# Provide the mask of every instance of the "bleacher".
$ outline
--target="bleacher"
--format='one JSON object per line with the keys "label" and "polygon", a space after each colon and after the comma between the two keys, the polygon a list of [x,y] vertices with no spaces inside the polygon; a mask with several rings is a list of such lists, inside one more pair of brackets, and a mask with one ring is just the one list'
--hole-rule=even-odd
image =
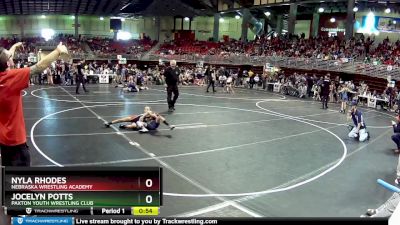
{"label": "bleacher", "polygon": [[181,41],[179,42],[165,43],[161,45],[159,50],[155,53],[159,54],[161,53],[165,54],[169,54],[172,50],[175,54],[194,54],[207,55],[211,49],[216,49],[220,46],[219,45],[218,43],[203,41]]}

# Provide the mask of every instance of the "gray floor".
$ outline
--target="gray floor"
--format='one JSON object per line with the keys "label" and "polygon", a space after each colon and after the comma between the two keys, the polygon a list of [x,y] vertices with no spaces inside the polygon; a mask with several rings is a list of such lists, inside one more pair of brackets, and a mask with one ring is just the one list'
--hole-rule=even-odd
{"label": "gray floor", "polygon": [[[226,216],[305,217],[357,217],[368,208],[379,206],[392,194],[376,183],[377,177],[393,183],[398,157],[391,150],[395,147],[390,138],[392,131],[390,124],[392,114],[384,112],[362,108],[372,139],[364,143],[359,143],[347,137],[346,116],[338,113],[338,106],[334,104],[327,110],[321,110],[319,103],[284,97],[261,91],[238,89],[235,95],[224,94],[220,88],[216,94],[205,93],[204,88],[194,87],[182,87],[176,110],[173,114],[166,113],[165,93],[160,85],[138,94],[121,93],[119,89],[106,85],[91,85],[89,94],[75,95],[74,87],[56,87],[34,86],[25,91],[24,103],[27,132],[35,166],[78,165],[123,166],[164,166],[164,205],[161,209],[161,216]],[[127,131],[103,127],[103,121],[142,112],[145,105],[150,105],[154,111],[163,112],[170,123],[177,125],[177,129],[170,131],[162,124],[158,132],[150,134]]]}

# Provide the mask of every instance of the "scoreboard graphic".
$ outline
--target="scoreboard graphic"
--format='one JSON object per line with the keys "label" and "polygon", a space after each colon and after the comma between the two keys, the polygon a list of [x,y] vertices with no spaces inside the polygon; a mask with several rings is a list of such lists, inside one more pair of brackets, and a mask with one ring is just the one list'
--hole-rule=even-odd
{"label": "scoreboard graphic", "polygon": [[5,208],[5,213],[12,216],[21,215],[132,215],[136,216],[159,215],[159,208],[162,204],[162,168],[146,167],[137,168],[133,167],[76,167],[54,168],[30,167],[31,168],[15,167],[7,167],[2,169],[2,204]]}

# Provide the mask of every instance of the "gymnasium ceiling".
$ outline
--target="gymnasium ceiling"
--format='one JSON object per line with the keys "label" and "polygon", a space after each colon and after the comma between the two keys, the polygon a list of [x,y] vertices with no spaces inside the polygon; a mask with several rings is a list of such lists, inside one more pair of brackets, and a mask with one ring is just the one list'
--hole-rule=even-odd
{"label": "gymnasium ceiling", "polygon": [[154,15],[170,15],[179,13],[194,14],[205,14],[215,10],[216,8],[217,0],[0,0],[0,14],[5,15],[29,15],[52,14],[76,14],[81,15],[116,16],[122,14],[142,15],[151,13]]}
{"label": "gymnasium ceiling", "polygon": [[[44,14],[85,15],[108,16],[121,16],[125,17],[148,16],[186,16],[190,17],[202,15],[212,15],[217,12],[218,0],[0,0],[0,15],[37,15]],[[325,12],[345,12],[347,8],[347,0],[292,0],[292,2],[298,2],[298,13],[308,14],[314,12],[316,8],[322,6],[328,10]],[[287,13],[290,6],[286,3],[281,3],[275,4],[270,7],[260,6],[253,6],[255,0],[221,0],[230,6],[235,2],[242,6],[251,8],[253,12],[263,12],[263,10],[268,10]],[[389,6],[395,11],[400,12],[400,0],[356,0],[359,9],[370,8],[378,10]],[[237,9],[228,9],[227,12],[232,12],[237,11]]]}

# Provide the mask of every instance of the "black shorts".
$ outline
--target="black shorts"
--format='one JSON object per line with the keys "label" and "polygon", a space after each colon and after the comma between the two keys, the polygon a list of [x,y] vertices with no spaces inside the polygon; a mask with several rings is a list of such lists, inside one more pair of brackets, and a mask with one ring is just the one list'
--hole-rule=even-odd
{"label": "black shorts", "polygon": [[141,116],[131,116],[131,118],[132,118],[130,122],[135,123],[139,121],[140,117]]}
{"label": "black shorts", "polygon": [[1,158],[2,166],[12,166],[29,167],[31,163],[29,149],[28,145],[25,143],[20,145],[14,146],[10,146],[0,145],[1,153]]}

